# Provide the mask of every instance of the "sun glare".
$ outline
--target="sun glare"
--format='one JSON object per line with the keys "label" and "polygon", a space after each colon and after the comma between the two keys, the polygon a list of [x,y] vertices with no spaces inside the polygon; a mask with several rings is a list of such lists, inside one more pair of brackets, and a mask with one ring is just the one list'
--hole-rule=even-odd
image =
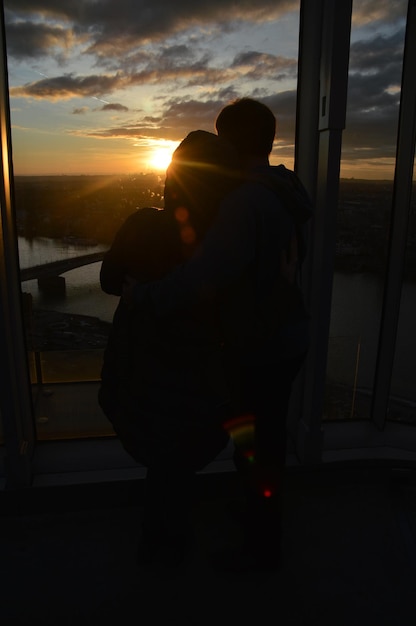
{"label": "sun glare", "polygon": [[164,147],[158,147],[153,150],[149,161],[149,165],[153,168],[159,170],[166,170],[170,163],[172,156],[172,152],[173,152],[172,148]]}

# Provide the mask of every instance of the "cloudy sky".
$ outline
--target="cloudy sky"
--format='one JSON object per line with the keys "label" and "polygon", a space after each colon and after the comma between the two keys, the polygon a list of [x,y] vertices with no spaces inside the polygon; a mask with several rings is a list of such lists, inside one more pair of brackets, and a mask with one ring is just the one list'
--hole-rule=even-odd
{"label": "cloudy sky", "polygon": [[[215,117],[224,105],[236,97],[251,96],[267,104],[277,116],[279,130],[271,161],[293,167],[299,14],[300,0],[46,0],[6,0],[5,8],[14,170],[16,175],[124,173],[147,172],[167,165],[163,160],[189,131],[199,128],[214,132]],[[342,175],[363,178],[393,178],[393,172],[407,0],[354,0],[347,123],[344,139]]]}

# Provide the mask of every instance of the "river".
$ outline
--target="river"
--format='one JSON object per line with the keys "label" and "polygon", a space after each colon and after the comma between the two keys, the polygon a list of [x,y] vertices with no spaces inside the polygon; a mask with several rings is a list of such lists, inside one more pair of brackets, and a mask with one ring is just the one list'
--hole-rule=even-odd
{"label": "river", "polygon": [[[328,358],[328,378],[342,384],[353,385],[355,377],[358,386],[371,390],[374,375],[383,293],[381,276],[364,273],[337,273],[334,277]],[[66,293],[64,297],[48,296],[39,291],[36,280],[22,282],[22,290],[32,294],[34,308],[93,316],[110,323],[118,299],[101,292],[99,281],[100,262],[84,266],[65,273]],[[392,384],[392,393],[416,402],[416,369],[414,365],[416,354],[416,335],[413,322],[416,317],[416,283],[404,283],[400,319],[397,336],[397,345]],[[20,264],[22,268],[45,263],[69,257],[105,250],[105,246],[78,245],[58,240],[43,238],[29,240],[19,237]]]}
{"label": "river", "polygon": [[[66,292],[64,297],[48,295],[38,289],[37,280],[25,281],[22,285],[22,291],[32,294],[34,308],[49,310],[54,310],[59,312],[93,316],[107,322],[111,322],[117,299],[102,292],[99,281],[101,262],[83,266],[67,272],[63,275],[66,282]],[[20,236],[18,240],[20,264],[21,268],[39,265],[58,260],[105,250],[107,246],[78,245],[59,240],[44,238],[37,238],[30,241]]]}

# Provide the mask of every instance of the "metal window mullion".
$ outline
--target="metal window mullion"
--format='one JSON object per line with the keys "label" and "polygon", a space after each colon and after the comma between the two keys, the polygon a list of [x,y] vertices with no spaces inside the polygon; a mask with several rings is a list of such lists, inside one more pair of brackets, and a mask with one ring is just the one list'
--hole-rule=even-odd
{"label": "metal window mullion", "polygon": [[[298,422],[297,443],[298,455],[304,463],[317,463],[321,458],[323,434],[321,425],[326,376],[327,353],[330,322],[336,229],[336,213],[338,198],[342,132],[345,126],[352,5],[352,0],[346,0],[341,3],[331,0],[325,0],[321,6],[322,32],[320,48],[313,52],[318,56],[320,69],[319,84],[319,112],[315,127],[318,134],[317,154],[312,149],[310,165],[316,176],[316,212],[311,231],[311,248],[304,277],[306,282],[305,289],[311,313],[311,344],[305,368],[301,418]],[[301,158],[303,137],[299,134],[298,157],[302,170],[306,167]],[[316,3],[303,0],[303,8],[313,12]],[[316,139],[313,135],[309,139],[309,149]],[[300,91],[303,98],[308,98],[308,92]],[[303,176],[300,168],[298,173]]]}
{"label": "metal window mullion", "polygon": [[[296,119],[295,156],[294,168],[315,203],[316,195],[319,142],[319,134],[318,129],[319,119],[320,83],[322,32],[322,21],[324,0],[301,0],[300,7]],[[306,369],[304,367],[294,383],[288,420],[288,435],[295,444],[297,456],[304,461],[312,456],[320,458],[321,450],[320,427],[318,427],[318,440],[313,436],[308,421],[305,423],[304,403],[306,378]],[[302,286],[307,300],[309,300],[310,283],[311,249],[307,255],[302,272]],[[312,237],[309,231],[308,238]]]}
{"label": "metal window mullion", "polygon": [[387,415],[396,345],[397,329],[399,321],[402,287],[405,263],[407,235],[412,189],[412,185],[415,151],[416,125],[416,82],[415,78],[416,56],[416,0],[410,0],[408,6],[403,63],[401,94],[392,208],[388,260],[383,298],[383,304],[373,391],[372,418],[379,428],[383,428]]}
{"label": "metal window mullion", "polygon": [[1,176],[0,181],[0,346],[0,403],[6,451],[6,483],[8,488],[29,486],[31,480],[30,461],[34,443],[34,434],[30,383],[24,329],[20,285],[20,277],[15,217],[13,211],[13,183],[9,102],[3,6],[0,10],[0,161]]}

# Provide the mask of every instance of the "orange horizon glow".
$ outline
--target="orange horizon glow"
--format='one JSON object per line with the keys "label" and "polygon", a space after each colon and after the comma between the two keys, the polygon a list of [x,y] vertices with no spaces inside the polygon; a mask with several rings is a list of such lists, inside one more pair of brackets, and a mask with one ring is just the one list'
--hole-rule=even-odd
{"label": "orange horizon glow", "polygon": [[[33,151],[20,143],[19,138],[15,137],[15,147],[13,151],[13,165],[14,175],[19,176],[106,175],[112,176],[125,174],[132,175],[143,173],[165,174],[170,162],[174,151],[179,143],[168,140],[156,140],[143,146],[126,147],[116,143],[112,151],[104,150],[102,142],[86,146],[81,151],[77,145],[55,145],[53,150],[49,150],[46,146],[39,146],[36,153],[36,159],[33,158]],[[394,159],[353,160],[341,159],[340,179],[380,180],[393,180],[395,168]],[[272,154],[270,160],[271,165],[277,165],[281,163],[290,169],[294,168],[293,158]]]}

